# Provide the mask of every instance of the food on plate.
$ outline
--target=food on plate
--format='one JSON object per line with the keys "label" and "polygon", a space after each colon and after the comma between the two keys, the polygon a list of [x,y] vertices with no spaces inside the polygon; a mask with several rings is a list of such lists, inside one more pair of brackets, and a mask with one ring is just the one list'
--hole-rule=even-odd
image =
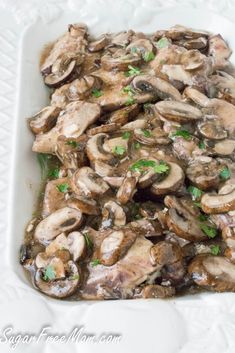
{"label": "food on plate", "polygon": [[169,29],[147,34],[130,30],[117,33],[106,33],[98,37],[91,36],[85,24],[72,24],[64,35],[54,42],[42,57],[40,69],[45,85],[50,88],[50,104],[34,114],[28,121],[34,139],[32,150],[36,153],[41,168],[42,190],[33,218],[27,226],[25,240],[20,252],[20,262],[29,273],[36,288],[45,294],[58,299],[69,298],[73,300],[97,299],[167,298],[204,289],[217,292],[235,291],[235,81],[233,68],[229,60],[232,51],[220,34],[214,34],[177,25]]}

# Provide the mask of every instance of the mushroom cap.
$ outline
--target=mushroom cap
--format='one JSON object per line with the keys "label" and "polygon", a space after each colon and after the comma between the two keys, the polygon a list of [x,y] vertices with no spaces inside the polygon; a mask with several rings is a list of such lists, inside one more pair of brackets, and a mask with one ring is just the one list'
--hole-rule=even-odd
{"label": "mushroom cap", "polygon": [[226,194],[211,194],[207,193],[202,196],[201,203],[202,209],[205,213],[212,214],[216,214],[223,213],[235,210],[235,187],[230,193]]}
{"label": "mushroom cap", "polygon": [[157,111],[167,119],[168,119],[179,122],[185,122],[196,121],[202,118],[202,114],[200,110],[198,108],[194,107],[189,104],[183,102],[171,101],[162,101],[155,104]]}
{"label": "mushroom cap", "polygon": [[79,227],[82,221],[82,213],[78,210],[68,207],[64,207],[54,212],[47,217],[42,220],[37,226],[34,233],[34,238],[38,241],[43,244],[47,244],[51,241],[58,235],[61,233],[71,231],[74,229]]}
{"label": "mushroom cap", "polygon": [[151,192],[157,195],[162,195],[176,191],[183,183],[184,181],[184,173],[182,169],[178,164],[170,162],[168,162],[169,167],[170,165],[170,170],[168,175],[161,181],[157,182],[154,182],[151,187]]}

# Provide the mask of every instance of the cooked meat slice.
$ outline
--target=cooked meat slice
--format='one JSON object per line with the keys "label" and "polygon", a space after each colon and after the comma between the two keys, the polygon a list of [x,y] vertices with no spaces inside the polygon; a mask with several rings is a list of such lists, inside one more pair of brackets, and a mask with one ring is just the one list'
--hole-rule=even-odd
{"label": "cooked meat slice", "polygon": [[124,257],[112,266],[106,266],[99,264],[95,266],[89,266],[89,276],[85,285],[81,292],[82,297],[85,299],[110,299],[110,293],[107,297],[107,291],[111,293],[111,297],[118,298],[127,298],[132,296],[134,288],[144,282],[148,277],[152,273],[157,270],[157,266],[152,265],[150,259],[150,251],[152,244],[150,241],[143,237],[138,237]]}
{"label": "cooked meat slice", "polygon": [[89,125],[90,125],[96,121],[100,115],[100,108],[97,104],[93,103],[81,102],[79,101],[68,104],[63,114],[59,116],[55,127],[45,134],[41,134],[37,135],[33,145],[33,152],[50,153],[55,153],[56,143],[58,136],[63,135],[69,138],[76,138],[82,135]]}
{"label": "cooked meat slice", "polygon": [[200,286],[204,287],[209,290],[214,290],[219,292],[223,292],[227,291],[234,292],[235,290],[235,265],[230,262],[229,260],[224,257],[220,256],[206,255],[200,255],[195,257],[191,263],[188,270],[194,281]]}

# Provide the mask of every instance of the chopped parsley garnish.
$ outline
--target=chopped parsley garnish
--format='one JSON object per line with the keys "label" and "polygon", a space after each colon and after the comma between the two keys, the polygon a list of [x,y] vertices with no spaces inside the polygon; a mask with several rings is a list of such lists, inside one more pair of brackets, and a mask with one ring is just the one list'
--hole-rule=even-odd
{"label": "chopped parsley garnish", "polygon": [[193,202],[193,203],[196,207],[201,208],[202,207],[200,202]]}
{"label": "chopped parsley garnish", "polygon": [[128,69],[130,69],[124,74],[129,77],[131,76],[138,75],[142,72],[141,71],[138,67],[133,67],[132,65],[128,65]]}
{"label": "chopped parsley garnish", "polygon": [[166,163],[162,161],[158,164],[154,161],[152,160],[147,160],[141,159],[130,166],[129,169],[136,172],[143,172],[144,170],[144,168],[153,168],[156,173],[161,174],[169,171],[169,167]]}
{"label": "chopped parsley garnish", "polygon": [[210,249],[211,249],[211,254],[217,256],[220,252],[221,250],[219,245],[212,245]]}
{"label": "chopped parsley garnish", "polygon": [[130,138],[131,134],[129,131],[127,131],[123,133],[122,138],[122,139],[127,140]]}
{"label": "chopped parsley garnish", "polygon": [[138,48],[136,47],[132,47],[131,49],[131,53],[137,53],[138,52]]}
{"label": "chopped parsley garnish", "polygon": [[152,52],[146,52],[143,54],[143,58],[145,62],[148,62],[154,59],[155,57],[154,53]]}
{"label": "chopped parsley garnish", "polygon": [[135,99],[133,97],[129,96],[125,103],[126,107],[127,106],[131,105],[135,103]]}
{"label": "chopped parsley garnish", "polygon": [[181,130],[177,130],[173,133],[170,136],[171,139],[174,139],[176,137],[182,137],[186,140],[190,140],[192,136],[188,130],[183,129]]}
{"label": "chopped parsley garnish", "polygon": [[200,227],[203,232],[209,237],[207,238],[214,238],[217,234],[217,229],[215,227],[209,226],[206,224],[201,224]]}
{"label": "chopped parsley garnish", "polygon": [[127,93],[131,96],[135,93],[131,86],[129,85],[124,87],[123,87],[122,91],[124,92],[122,93]]}
{"label": "chopped parsley garnish", "polygon": [[91,249],[93,247],[93,243],[89,236],[88,237],[88,233],[83,233],[84,237],[86,242],[87,248]]}
{"label": "chopped parsley garnish", "polygon": [[55,277],[55,272],[53,266],[49,265],[46,268],[43,278],[44,281],[52,280],[55,279],[56,275]]}
{"label": "chopped parsley garnish", "polygon": [[126,152],[126,148],[123,146],[115,146],[115,148],[113,150],[114,153],[118,155],[122,155],[121,156]]}
{"label": "chopped parsley garnish", "polygon": [[198,217],[198,220],[201,222],[207,221],[208,219],[208,215],[204,214],[200,214]]}
{"label": "chopped parsley garnish", "polygon": [[198,188],[193,186],[189,186],[188,190],[191,195],[193,200],[196,201],[194,200],[199,200],[202,196],[203,195],[203,191],[199,189]]}
{"label": "chopped parsley garnish", "polygon": [[150,131],[145,129],[141,129],[142,132],[145,137],[150,137],[151,136],[151,132]]}
{"label": "chopped parsley garnish", "polygon": [[95,259],[91,261],[91,266],[94,267],[100,264],[100,260],[99,259]]}
{"label": "chopped parsley garnish", "polygon": [[69,276],[69,280],[79,280],[80,278],[79,274],[75,274],[77,275],[74,275],[70,277]]}
{"label": "chopped parsley garnish", "polygon": [[57,179],[59,178],[59,174],[60,170],[58,167],[50,170],[49,169],[48,176],[48,177],[53,179]]}
{"label": "chopped parsley garnish", "polygon": [[103,95],[103,92],[102,91],[97,89],[93,89],[92,91],[92,95],[97,98],[98,98]]}
{"label": "chopped parsley garnish", "polygon": [[69,187],[70,186],[66,183],[62,183],[62,184],[57,185],[57,188],[60,192],[65,193],[68,191]]}
{"label": "chopped parsley garnish", "polygon": [[135,149],[139,149],[141,146],[142,145],[138,142],[134,142],[134,144],[133,144]]}
{"label": "chopped parsley garnish", "polygon": [[170,43],[167,38],[162,38],[156,42],[156,45],[158,49],[164,48],[168,46]]}
{"label": "chopped parsley garnish", "polygon": [[75,142],[77,141],[69,140],[71,141],[67,141],[66,144],[67,145],[72,146],[70,147],[75,148],[79,147],[79,143]]}
{"label": "chopped parsley garnish", "polygon": [[230,171],[226,166],[220,173],[219,175],[222,180],[226,180],[230,179],[231,176],[231,172]]}
{"label": "chopped parsley garnish", "polygon": [[206,147],[205,143],[202,141],[200,141],[198,146],[199,146],[200,149],[205,149]]}

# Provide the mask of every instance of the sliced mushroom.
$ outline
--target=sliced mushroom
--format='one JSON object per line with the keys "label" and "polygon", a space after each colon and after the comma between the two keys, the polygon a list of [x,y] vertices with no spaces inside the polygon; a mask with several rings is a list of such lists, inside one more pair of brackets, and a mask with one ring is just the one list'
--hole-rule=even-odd
{"label": "sliced mushroom", "polygon": [[89,138],[87,145],[86,150],[89,160],[92,162],[96,160],[105,161],[110,161],[114,158],[113,157],[112,153],[108,153],[113,151],[108,151],[104,149],[104,144],[108,137],[108,135],[104,133],[99,133]]}
{"label": "sliced mushroom", "polygon": [[178,164],[170,162],[168,162],[169,167],[170,165],[170,170],[168,175],[161,181],[154,182],[151,187],[151,192],[155,194],[156,195],[162,195],[173,192],[179,189],[182,184],[183,184],[184,180],[184,173],[182,169]]}
{"label": "sliced mushroom", "polygon": [[81,259],[85,256],[86,250],[86,243],[85,238],[82,233],[78,232],[79,231],[75,231],[68,234],[67,240],[69,251],[71,254],[74,262],[75,262]]}
{"label": "sliced mushroom", "polygon": [[221,256],[205,255],[199,255],[193,259],[188,269],[190,274],[192,278],[198,285],[206,288],[210,290],[214,290],[220,292],[230,291],[233,292],[235,291],[235,265],[231,263],[227,258]]}
{"label": "sliced mushroom", "polygon": [[51,106],[47,106],[38,113],[31,118],[29,120],[29,125],[33,133],[36,134],[48,132],[49,130],[55,126],[60,110],[59,108]]}
{"label": "sliced mushroom", "polygon": [[80,196],[92,197],[96,197],[100,195],[103,195],[109,188],[108,184],[90,168],[88,167],[83,167],[74,173],[71,182],[71,186],[75,193],[76,194]]}
{"label": "sliced mushroom", "polygon": [[226,194],[209,194],[207,193],[202,196],[201,202],[202,210],[206,213],[210,214],[214,214],[223,213],[235,210],[235,187],[230,193]]}
{"label": "sliced mushroom", "polygon": [[119,189],[116,196],[118,201],[122,204],[124,205],[130,200],[131,200],[136,190],[136,186],[138,179],[135,175],[134,177],[130,172],[128,172],[122,183],[122,184]]}
{"label": "sliced mushroom", "polygon": [[138,297],[145,298],[157,298],[161,299],[173,297],[175,294],[175,290],[173,287],[169,286],[163,286],[154,284],[152,285],[146,285],[142,290],[140,295],[138,295]]}
{"label": "sliced mushroom", "polygon": [[97,52],[102,50],[107,46],[109,41],[108,36],[104,34],[104,35],[101,36],[101,37],[94,41],[90,42],[88,46],[88,50],[91,52]]}
{"label": "sliced mushroom", "polygon": [[120,124],[114,123],[105,124],[95,127],[92,128],[87,131],[87,135],[92,136],[97,135],[95,134],[105,133],[109,133],[117,131],[120,127]]}
{"label": "sliced mushroom", "polygon": [[72,60],[69,58],[65,56],[56,60],[56,61],[52,66],[52,70],[51,68],[52,73],[46,76],[44,80],[44,81],[47,86],[55,88],[60,86],[62,84],[69,81],[70,79],[71,81],[76,70],[76,60]]}
{"label": "sliced mushroom", "polygon": [[49,216],[49,215],[57,210],[66,206],[65,193],[59,191],[58,186],[60,185],[68,182],[67,178],[59,178],[61,179],[52,180],[48,181],[46,185],[44,194],[42,210],[42,216],[45,217]]}
{"label": "sliced mushroom", "polygon": [[183,65],[165,64],[164,64],[161,69],[161,72],[167,76],[168,78],[168,80],[182,83],[184,85],[193,85],[194,82],[193,81],[192,73],[184,69]]}
{"label": "sliced mushroom", "polygon": [[198,124],[198,129],[201,135],[206,138],[214,140],[222,140],[226,138],[227,136],[227,132],[220,123],[216,120],[212,120],[210,121],[206,121]]}
{"label": "sliced mushroom", "polygon": [[126,54],[122,56],[119,56],[115,57],[110,55],[112,54],[107,54],[103,56],[102,55],[101,62],[102,68],[105,70],[116,70],[123,71],[128,70],[128,67],[129,65],[134,66],[138,65],[140,63],[141,59],[138,55],[130,54]]}
{"label": "sliced mushroom", "polygon": [[182,66],[183,64],[184,69],[189,71],[201,68],[204,63],[205,57],[204,55],[199,52],[201,51],[195,50],[189,50],[183,53],[182,52],[181,61]]}
{"label": "sliced mushroom", "polygon": [[153,50],[153,46],[149,39],[138,39],[133,41],[126,47],[127,52],[134,53],[138,53],[140,56],[144,57],[144,54],[147,53],[151,53]]}
{"label": "sliced mushroom", "polygon": [[112,176],[114,171],[114,167],[111,165],[104,162],[100,160],[95,160],[93,163],[93,167],[95,171],[99,176],[103,177],[107,177]]}
{"label": "sliced mushroom", "polygon": [[114,123],[123,125],[127,123],[129,119],[133,118],[137,117],[136,116],[139,112],[139,107],[137,104],[133,104],[133,105],[120,109],[111,113],[109,119],[109,123]]}
{"label": "sliced mushroom", "polygon": [[85,146],[87,141],[87,137],[85,134],[77,138],[68,138],[62,135],[61,135],[57,138],[55,150],[56,155],[63,165],[64,167],[72,170],[76,170],[76,169],[85,165],[87,161],[87,159],[85,153]]}
{"label": "sliced mushroom", "polygon": [[191,87],[186,87],[183,93],[183,96],[187,98],[187,100],[189,100],[202,107],[208,107],[210,104],[210,99],[205,95],[196,89]]}
{"label": "sliced mushroom", "polygon": [[82,213],[90,215],[96,215],[100,214],[100,210],[98,206],[96,201],[93,199],[88,198],[83,196],[76,196],[76,198],[71,198],[67,201],[67,205],[72,208],[74,208],[80,210]]}
{"label": "sliced mushroom", "polygon": [[220,163],[216,160],[211,158],[212,157],[206,157],[202,156],[204,157],[199,157],[194,159],[189,165],[186,170],[186,174],[189,180],[196,186],[200,189],[205,190],[218,187],[221,180],[220,177],[220,173],[225,166]]}
{"label": "sliced mushroom", "polygon": [[131,230],[127,228],[122,228],[124,229],[113,231],[105,237],[100,246],[99,253],[99,259],[102,264],[106,266],[112,266],[124,256],[135,241],[136,239],[136,234]]}
{"label": "sliced mushroom", "polygon": [[206,235],[201,229],[200,223],[194,215],[192,214],[185,208],[180,200],[173,196],[167,196],[164,201],[166,205],[169,205],[170,207],[167,214],[166,220],[169,230],[174,232],[178,236],[184,239],[191,241],[199,241],[207,239]]}
{"label": "sliced mushroom", "polygon": [[164,101],[160,102],[157,102],[155,106],[158,112],[162,115],[167,119],[168,119],[179,122],[187,122],[196,121],[202,118],[202,114],[200,110],[198,108],[194,107],[189,104],[183,102],[169,101]]}
{"label": "sliced mushroom", "polygon": [[209,55],[211,55],[214,59],[214,67],[215,69],[219,69],[223,68],[228,64],[227,61],[231,54],[231,50],[226,43],[220,34],[209,37]]}
{"label": "sliced mushroom", "polygon": [[135,33],[131,30],[127,30],[129,31],[123,31],[118,33],[114,35],[113,36],[111,43],[116,46],[126,47],[130,42],[134,34]]}
{"label": "sliced mushroom", "polygon": [[235,140],[230,139],[226,139],[216,143],[213,148],[213,150],[217,155],[224,156],[229,156],[231,157],[235,151]]}
{"label": "sliced mushroom", "polygon": [[194,49],[202,50],[206,48],[208,43],[207,38],[203,37],[199,37],[199,38],[192,39],[188,39],[186,38],[182,39],[175,43],[178,44],[176,45],[182,46],[187,49],[189,50]]}
{"label": "sliced mushroom", "polygon": [[58,210],[51,214],[40,222],[37,226],[35,230],[34,236],[35,240],[36,240],[45,245],[47,244],[57,236],[61,233],[71,231],[76,228],[80,226],[82,219],[82,215],[80,211],[69,207],[65,207]]}
{"label": "sliced mushroom", "polygon": [[190,38],[195,39],[201,37],[206,37],[206,39],[209,35],[209,33],[205,31],[202,31],[193,29],[180,25],[177,25],[173,26],[168,30],[163,31],[159,31],[155,33],[155,37],[162,36],[163,34],[167,37],[174,40],[177,40],[186,38]]}
{"label": "sliced mushroom", "polygon": [[[45,258],[45,256],[49,257],[55,255],[58,250],[64,250],[62,249],[69,250],[67,239],[65,233],[61,233],[46,247],[45,252],[46,253],[40,253],[43,255],[38,259],[42,260],[41,259]],[[36,264],[38,268],[43,267],[47,266],[45,265],[40,266],[36,263]],[[38,256],[36,259],[36,262],[37,262]]]}
{"label": "sliced mushroom", "polygon": [[145,129],[147,126],[148,125],[146,120],[144,119],[139,119],[132,121],[128,123],[121,127],[121,130],[131,131],[137,129]]}
{"label": "sliced mushroom", "polygon": [[78,287],[80,280],[79,271],[77,266],[73,261],[69,261],[66,267],[66,271],[68,274],[66,278],[58,279],[60,280],[49,280],[47,281],[43,279],[44,275],[44,271],[41,269],[37,270],[35,275],[34,282],[36,286],[39,290],[45,294],[54,298],[64,298],[70,296],[75,292]]}
{"label": "sliced mushroom", "polygon": [[149,75],[142,75],[135,77],[132,82],[132,87],[138,91],[140,92],[147,93],[151,93],[163,100],[164,99],[169,98],[177,101],[181,100],[181,95],[179,91],[172,85],[168,82],[163,80],[163,79]]}
{"label": "sliced mushroom", "polygon": [[[105,142],[104,141],[103,148],[106,152],[111,153],[118,156],[123,157],[127,154],[128,150],[128,140],[124,139],[121,137],[117,137],[109,139],[108,138]],[[118,150],[120,146],[122,150],[118,151]]]}
{"label": "sliced mushroom", "polygon": [[102,211],[103,218],[102,219],[102,228],[109,228],[113,226],[124,226],[126,223],[126,215],[122,207],[119,205],[114,201],[109,201],[104,204]]}

